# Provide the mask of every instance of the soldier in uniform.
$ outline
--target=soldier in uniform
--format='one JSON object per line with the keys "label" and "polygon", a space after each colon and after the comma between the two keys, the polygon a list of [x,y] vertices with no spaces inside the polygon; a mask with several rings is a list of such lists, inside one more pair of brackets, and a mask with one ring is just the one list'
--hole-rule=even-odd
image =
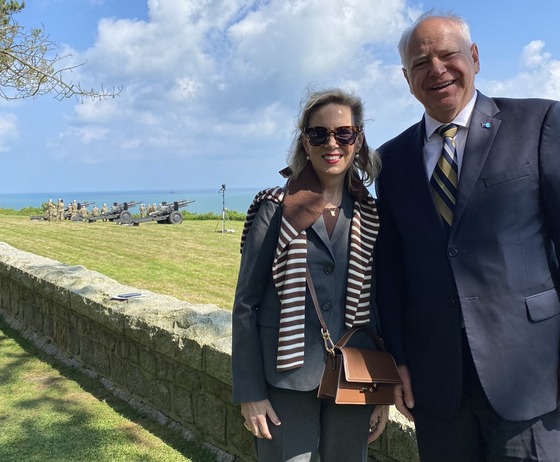
{"label": "soldier in uniform", "polygon": [[87,220],[89,213],[88,208],[82,205],[79,211],[79,215],[80,217],[83,221],[87,221]]}
{"label": "soldier in uniform", "polygon": [[76,200],[74,198],[71,209],[71,219],[73,220],[77,218],[78,214],[78,205]]}
{"label": "soldier in uniform", "polygon": [[52,201],[52,199],[49,199],[47,204],[47,208],[45,214],[45,218],[49,221],[53,220],[55,217],[55,207]]}
{"label": "soldier in uniform", "polygon": [[[103,203],[101,210],[101,213],[104,214],[107,212],[108,212],[108,208],[106,204],[107,203]],[[103,221],[107,221],[106,217],[105,219],[104,217]]]}
{"label": "soldier in uniform", "polygon": [[60,197],[57,202],[56,211],[56,217],[58,221],[62,221],[64,218],[64,202]]}

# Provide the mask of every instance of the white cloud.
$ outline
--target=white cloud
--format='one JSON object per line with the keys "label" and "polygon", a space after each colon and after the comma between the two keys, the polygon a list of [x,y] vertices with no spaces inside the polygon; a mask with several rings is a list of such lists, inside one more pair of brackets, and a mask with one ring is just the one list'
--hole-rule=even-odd
{"label": "white cloud", "polygon": [[545,45],[544,41],[536,40],[531,42],[525,46],[521,55],[521,62],[524,67],[531,68],[539,68],[549,60],[551,56],[549,53],[543,53],[542,51]]}
{"label": "white cloud", "polygon": [[19,131],[17,127],[17,119],[15,115],[11,114],[4,114],[0,113],[0,153],[6,152],[10,151],[9,145],[11,141],[19,139]]}
{"label": "white cloud", "polygon": [[560,60],[553,59],[551,54],[544,51],[545,43],[537,40],[531,42],[523,48],[520,61],[522,68],[521,72],[509,79],[501,81],[486,81],[481,84],[486,93],[498,96],[521,97],[538,97],[554,99],[558,99],[560,94]]}
{"label": "white cloud", "polygon": [[[167,180],[189,178],[194,187],[203,187],[211,174],[229,176],[220,180],[232,183],[268,185],[282,167],[295,125],[300,100],[307,86],[339,86],[354,90],[366,104],[366,135],[371,146],[375,147],[418,120],[423,112],[421,106],[410,94],[402,73],[396,46],[401,32],[420,13],[405,0],[233,0],[145,0],[148,14],[139,19],[105,17],[98,22],[97,37],[92,47],[82,52],[68,49],[74,55],[71,62],[87,64],[73,71],[73,80],[81,82],[85,88],[123,86],[122,94],[114,99],[76,104],[73,113],[64,120],[66,126],[52,131],[60,134],[48,144],[52,157],[74,163],[82,162],[110,168],[127,160],[136,172],[134,182],[153,182],[154,165],[170,161],[175,168],[166,170]],[[546,50],[543,42],[535,41],[518,51],[521,72],[505,80],[477,80],[478,85],[487,95],[559,97],[560,65]]]}
{"label": "white cloud", "polygon": [[[311,82],[330,86],[353,82],[358,93],[370,92],[376,83],[364,78],[373,62],[378,68],[377,82],[381,84],[393,71],[389,68],[384,69],[377,56],[378,50],[393,49],[399,33],[408,20],[409,13],[403,0],[385,0],[372,9],[370,0],[272,0],[268,1],[220,0],[197,1],[191,0],[148,0],[148,21],[106,18],[100,21],[95,46],[76,59],[87,59],[87,66],[78,71],[89,73],[79,77],[91,82],[101,81],[125,87],[120,97],[106,102],[86,102],[76,107],[74,125],[103,124],[114,133],[113,139],[145,139],[142,143],[119,142],[130,150],[136,145],[145,151],[162,142],[158,154],[167,147],[173,147],[176,156],[186,152],[189,144],[209,135],[214,136],[207,146],[221,151],[237,137],[242,139],[251,134],[255,143],[279,143],[277,128],[285,145],[289,139],[303,90]],[[66,135],[79,139],[77,131]]]}

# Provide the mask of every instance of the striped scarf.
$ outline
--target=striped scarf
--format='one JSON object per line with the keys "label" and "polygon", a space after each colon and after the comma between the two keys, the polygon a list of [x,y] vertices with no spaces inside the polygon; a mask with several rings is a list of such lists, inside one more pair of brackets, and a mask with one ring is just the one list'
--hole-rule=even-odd
{"label": "striped scarf", "polygon": [[[281,303],[278,350],[277,355],[277,372],[300,368],[304,362],[304,334],[305,318],[307,242],[306,229],[314,223],[322,213],[324,208],[324,200],[321,187],[315,174],[309,164],[298,178],[288,181],[286,189],[279,187],[266,189],[258,193],[249,207],[241,239],[241,252],[260,205],[266,199],[282,205],[282,217],[275,255],[272,265],[272,277]],[[354,194],[355,198],[352,214],[345,314],[345,325],[348,329],[355,326],[368,324],[370,319],[370,300],[372,276],[373,250],[379,227],[379,221],[375,201],[368,191],[360,182]]]}

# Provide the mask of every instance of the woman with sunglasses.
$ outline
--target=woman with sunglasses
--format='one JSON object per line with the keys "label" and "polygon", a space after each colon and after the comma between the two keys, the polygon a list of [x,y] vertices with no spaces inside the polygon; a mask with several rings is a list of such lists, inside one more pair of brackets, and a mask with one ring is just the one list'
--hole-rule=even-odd
{"label": "woman with sunglasses", "polygon": [[335,344],[351,326],[376,325],[372,279],[372,255],[378,224],[375,202],[367,189],[380,171],[379,157],[368,149],[363,130],[364,118],[362,101],[357,97],[338,89],[311,93],[303,106],[289,156],[289,166],[280,173],[288,179],[286,185],[261,191],[250,206],[242,238],[242,256],[233,312],[232,366],[233,370],[233,400],[241,405],[245,428],[254,435],[258,460],[268,462],[283,461],[359,462],[367,460],[367,445],[382,433],[388,417],[388,406],[337,405],[333,400],[317,398],[317,389],[321,379],[327,355],[318,317],[306,285],[306,273],[311,276],[322,314]]}

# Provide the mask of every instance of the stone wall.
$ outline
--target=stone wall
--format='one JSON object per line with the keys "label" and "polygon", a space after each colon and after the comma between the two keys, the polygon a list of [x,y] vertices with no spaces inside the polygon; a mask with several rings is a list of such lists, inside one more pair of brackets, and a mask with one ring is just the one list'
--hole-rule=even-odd
{"label": "stone wall", "polygon": [[[38,345],[97,378],[117,396],[152,416],[161,423],[182,431],[185,437],[197,437],[215,449],[218,460],[241,461],[254,461],[251,434],[244,429],[238,407],[231,404],[231,313],[213,305],[195,305],[166,296],[122,285],[103,275],[80,266],[70,266],[22,251],[0,242],[0,315]],[[413,427],[392,410],[390,423],[385,433],[370,449],[372,460],[383,462],[417,462]],[[110,300],[113,295],[141,291],[145,296],[124,301]]]}

